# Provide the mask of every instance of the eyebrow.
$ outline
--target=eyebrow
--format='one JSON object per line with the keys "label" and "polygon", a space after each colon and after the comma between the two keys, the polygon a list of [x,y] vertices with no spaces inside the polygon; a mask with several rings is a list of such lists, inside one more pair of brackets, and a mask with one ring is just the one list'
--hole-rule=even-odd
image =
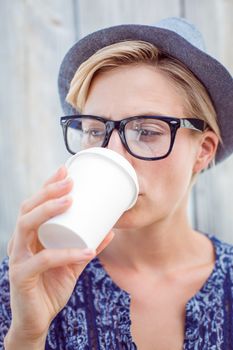
{"label": "eyebrow", "polygon": [[139,117],[140,115],[143,116],[165,116],[169,114],[160,113],[162,112],[146,111],[148,112],[138,113],[137,114]]}
{"label": "eyebrow", "polygon": [[[172,117],[174,116],[170,113],[166,113],[156,112],[151,110],[147,110],[147,112],[141,112],[133,114],[134,113],[129,114],[127,113],[123,115],[122,115],[121,119],[129,118],[146,116],[151,117],[149,116],[167,117]],[[117,120],[113,117],[115,116],[106,116],[102,114],[94,113],[83,113],[83,115],[89,116],[87,115],[93,116],[100,117],[106,120],[111,120],[115,121]]]}
{"label": "eyebrow", "polygon": [[164,113],[152,111],[150,110],[151,111],[143,112],[138,112],[134,114],[129,114],[131,115],[126,114],[125,116],[122,116],[122,118],[139,117],[146,117],[146,116],[150,117],[154,116],[163,117],[170,117],[174,116],[170,113]]}
{"label": "eyebrow", "polygon": [[[126,113],[126,114],[121,117],[123,118],[127,118],[134,117],[139,116],[137,117],[144,116],[171,116],[171,114],[167,114],[159,112],[149,111],[145,112],[142,112],[138,113],[138,112],[134,114],[132,113],[130,114]],[[102,115],[98,115],[99,116],[103,117],[104,119],[113,120],[114,117],[107,117]],[[92,114],[94,115],[98,116],[96,115],[98,114]]]}

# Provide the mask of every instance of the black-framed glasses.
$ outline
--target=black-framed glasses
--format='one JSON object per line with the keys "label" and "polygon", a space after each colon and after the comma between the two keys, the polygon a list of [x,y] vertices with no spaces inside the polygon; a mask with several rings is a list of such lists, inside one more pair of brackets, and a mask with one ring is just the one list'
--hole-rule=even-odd
{"label": "black-framed glasses", "polygon": [[93,147],[107,147],[113,130],[117,130],[122,143],[128,152],[133,156],[139,159],[146,160],[158,160],[167,157],[171,152],[174,144],[176,133],[179,128],[185,128],[194,130],[202,133],[206,127],[206,123],[202,120],[194,118],[178,118],[166,116],[135,116],[126,118],[119,121],[110,120],[102,117],[90,115],[74,115],[61,117],[60,121],[63,131],[66,148],[72,155],[82,150]]}

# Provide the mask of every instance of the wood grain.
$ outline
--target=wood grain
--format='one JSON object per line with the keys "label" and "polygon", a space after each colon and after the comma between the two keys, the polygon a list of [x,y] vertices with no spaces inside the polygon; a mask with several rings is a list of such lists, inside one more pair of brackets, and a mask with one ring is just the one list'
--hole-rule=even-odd
{"label": "wood grain", "polygon": [[58,118],[62,113],[60,108],[57,91],[57,76],[60,62],[65,52],[75,39],[73,1],[32,1],[13,0],[0,2],[1,25],[0,36],[1,41],[0,62],[0,74],[1,78],[0,85],[1,92],[0,96],[1,116],[1,140],[0,153],[2,165],[0,175],[1,179],[0,222],[0,255],[5,253],[6,243],[12,233],[21,201],[38,190],[44,181],[64,160],[68,155],[65,150]]}

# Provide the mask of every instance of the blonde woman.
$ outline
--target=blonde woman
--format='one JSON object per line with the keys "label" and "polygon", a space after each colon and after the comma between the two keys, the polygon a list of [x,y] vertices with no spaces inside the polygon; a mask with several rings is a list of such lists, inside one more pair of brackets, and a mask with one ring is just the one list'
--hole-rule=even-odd
{"label": "blonde woman", "polygon": [[59,91],[65,116],[61,118],[66,147],[72,155],[86,147],[107,147],[123,155],[136,170],[139,180],[140,194],[134,207],[124,213],[97,251],[70,249],[52,250],[43,248],[37,238],[38,227],[50,217],[66,210],[71,204],[72,200],[69,195],[72,185],[65,167],[61,167],[36,195],[22,204],[14,234],[8,246],[8,258],[1,264],[0,297],[0,349],[59,349],[135,349],[146,350],[231,349],[233,342],[233,321],[232,304],[233,282],[233,247],[208,234],[200,233],[191,227],[187,215],[187,209],[189,194],[198,174],[214,164],[223,160],[233,152],[233,78],[222,65],[204,52],[201,35],[192,25],[180,18],[168,18],[156,26],[124,25],[108,28],[89,35],[74,45],[63,60],[59,76]]}

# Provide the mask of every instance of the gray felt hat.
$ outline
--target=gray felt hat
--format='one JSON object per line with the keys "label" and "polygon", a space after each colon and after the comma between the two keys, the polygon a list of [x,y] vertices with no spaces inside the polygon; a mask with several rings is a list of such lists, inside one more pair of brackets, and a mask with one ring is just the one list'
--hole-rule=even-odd
{"label": "gray felt hat", "polygon": [[223,141],[223,146],[219,145],[216,156],[216,163],[220,162],[230,155],[233,151],[233,79],[231,75],[223,65],[205,52],[203,41],[201,34],[192,24],[181,18],[168,18],[161,21],[154,26],[129,24],[120,25],[103,29],[88,35],[73,45],[64,58],[59,71],[58,84],[61,103],[63,110],[66,115],[77,114],[77,111],[69,104],[65,100],[72,79],[79,66],[92,55],[100,49],[107,46],[121,41],[132,40],[142,40],[153,44],[159,48],[164,52],[176,58],[185,64],[204,85],[209,93],[217,113],[218,121]]}

